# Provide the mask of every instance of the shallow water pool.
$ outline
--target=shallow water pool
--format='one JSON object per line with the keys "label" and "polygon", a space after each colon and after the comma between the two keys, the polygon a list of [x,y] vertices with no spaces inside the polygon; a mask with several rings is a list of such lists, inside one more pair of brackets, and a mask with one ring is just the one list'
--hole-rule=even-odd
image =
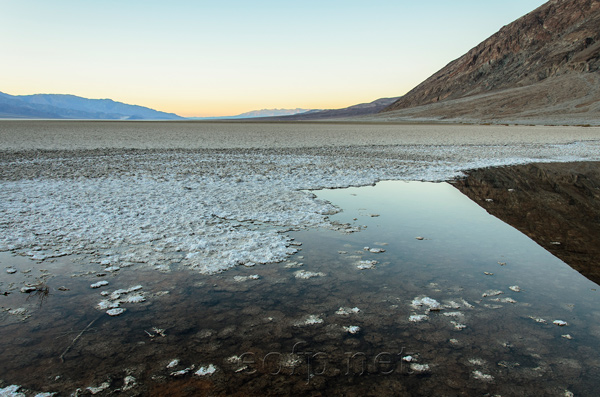
{"label": "shallow water pool", "polygon": [[[84,252],[38,262],[4,253],[0,254],[1,277],[0,304],[4,310],[0,318],[0,378],[6,385],[17,384],[31,390],[107,394],[119,389],[127,395],[188,395],[219,394],[432,395],[480,394],[523,395],[593,395],[600,382],[600,313],[597,286],[519,232],[490,215],[447,183],[405,182],[379,182],[377,186],[317,191],[315,195],[343,209],[330,219],[347,227],[290,232],[301,250],[285,262],[253,267],[241,266],[216,275],[202,275],[177,265],[177,257],[169,257],[159,272],[154,264],[134,263],[113,272],[105,272],[97,253]],[[18,292],[23,284],[42,281],[50,288],[50,294]],[[118,303],[125,311],[114,318],[96,307],[102,300]],[[92,290],[90,285],[102,280],[109,284]],[[13,267],[17,272],[9,275],[4,269]]]}

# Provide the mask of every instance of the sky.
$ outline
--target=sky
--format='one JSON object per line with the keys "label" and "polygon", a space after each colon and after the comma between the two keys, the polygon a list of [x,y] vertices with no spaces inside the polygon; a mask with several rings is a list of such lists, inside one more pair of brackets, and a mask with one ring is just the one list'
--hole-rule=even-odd
{"label": "sky", "polygon": [[240,1],[68,0],[0,0],[0,91],[14,96],[39,93],[70,94],[91,98],[106,98],[178,114],[185,117],[234,115],[257,109],[290,108],[318,109],[341,108],[381,98],[401,96],[451,61],[459,57],[504,26],[546,2],[539,0],[454,0],[396,1],[369,0]]}

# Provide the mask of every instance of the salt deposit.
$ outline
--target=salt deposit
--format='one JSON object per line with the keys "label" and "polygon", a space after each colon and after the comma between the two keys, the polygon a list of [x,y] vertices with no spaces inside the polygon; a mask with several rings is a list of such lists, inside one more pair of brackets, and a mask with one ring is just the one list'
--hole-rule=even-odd
{"label": "salt deposit", "polygon": [[211,364],[206,367],[200,367],[194,374],[198,376],[204,376],[211,375],[215,373],[217,368],[212,364]]}
{"label": "salt deposit", "polygon": [[[308,189],[369,185],[384,179],[442,181],[456,176],[466,169],[540,161],[562,161],[599,158],[597,141],[590,140],[590,130],[572,128],[561,134],[522,127],[490,133],[490,128],[461,127],[408,127],[399,141],[395,126],[360,126],[361,133],[337,142],[339,132],[327,136],[335,126],[319,127],[289,125],[284,128],[311,130],[304,133],[319,136],[313,149],[297,142],[292,149],[282,147],[265,132],[271,127],[265,126],[264,141],[252,140],[257,146],[275,145],[275,149],[217,149],[133,151],[117,149],[132,143],[120,132],[107,131],[103,137],[114,136],[114,142],[106,141],[95,151],[43,152],[16,154],[4,153],[0,162],[0,211],[3,221],[0,225],[0,251],[13,251],[39,261],[84,250],[102,253],[107,246],[125,251],[101,262],[113,271],[127,263],[161,264],[157,271],[170,271],[168,259],[177,257],[177,263],[205,274],[220,272],[233,266],[261,264],[283,261],[298,250],[285,232],[292,229],[311,227],[333,227],[327,217],[337,211],[333,206],[316,198]],[[20,149],[27,147],[23,137],[28,136],[34,148],[67,147],[77,142],[88,148],[90,139],[76,140],[77,132],[70,131],[61,142],[65,129],[32,136],[27,129],[14,136]],[[255,126],[202,126],[209,129],[205,139],[198,141],[196,134],[190,142],[212,142],[210,128],[230,129],[235,139],[219,138],[218,147],[239,147],[239,128],[251,129]],[[368,129],[379,135],[382,129],[386,130],[385,146],[355,146]],[[189,142],[175,143],[161,130],[159,147],[188,148]],[[448,128],[478,133],[441,134]],[[429,134],[415,134],[413,129],[431,130]],[[587,141],[574,142],[578,135]],[[227,137],[227,132],[220,132],[218,137]],[[339,131],[349,131],[346,125]]]}

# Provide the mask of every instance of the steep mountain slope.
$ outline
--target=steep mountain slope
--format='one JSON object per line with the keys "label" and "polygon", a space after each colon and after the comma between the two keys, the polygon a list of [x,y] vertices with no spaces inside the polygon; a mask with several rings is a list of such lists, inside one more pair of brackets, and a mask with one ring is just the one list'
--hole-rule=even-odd
{"label": "steep mountain slope", "polygon": [[313,120],[322,120],[343,118],[375,114],[385,108],[398,99],[398,97],[392,98],[381,98],[368,103],[363,103],[340,109],[314,110],[289,116],[271,117],[270,120],[289,120],[293,121],[298,120],[304,120],[308,121]]}
{"label": "steep mountain slope", "polygon": [[[480,95],[498,94],[505,90],[512,90],[524,87],[536,87],[532,91],[538,91],[533,104],[525,103],[504,103],[504,115],[517,115],[524,111],[538,109],[546,103],[542,100],[545,95],[551,95],[556,103],[586,96],[594,91],[592,96],[577,104],[581,107],[592,105],[600,99],[596,87],[596,77],[600,69],[600,1],[588,0],[552,0],[508,25],[474,48],[433,75],[383,111],[390,112],[438,103],[447,103],[457,99]],[[575,97],[556,92],[560,85],[569,87],[569,80],[575,81],[578,86],[583,81],[591,81],[584,92],[572,92]],[[494,118],[497,110],[493,103],[478,110]],[[456,109],[441,112],[437,107],[439,117],[457,118]],[[465,109],[461,116],[469,115],[469,109]],[[408,110],[405,115],[412,114]],[[538,85],[545,82],[545,86]]]}
{"label": "steep mountain slope", "polygon": [[130,105],[108,99],[88,99],[72,95],[50,94],[41,94],[16,96],[0,93],[0,117],[23,118],[48,118],[71,119],[133,119],[175,120],[183,118],[174,114],[162,112],[136,105]]}

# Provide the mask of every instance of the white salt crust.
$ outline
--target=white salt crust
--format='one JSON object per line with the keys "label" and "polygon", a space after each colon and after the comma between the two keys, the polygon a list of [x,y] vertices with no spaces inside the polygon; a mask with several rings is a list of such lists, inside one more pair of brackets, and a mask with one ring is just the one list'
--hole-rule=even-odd
{"label": "white salt crust", "polygon": [[[474,168],[540,161],[566,161],[598,157],[597,141],[554,145],[531,144],[451,146],[427,145],[344,147],[321,149],[300,149],[165,151],[135,152],[105,151],[103,156],[83,151],[74,156],[0,160],[0,171],[9,177],[0,180],[0,251],[12,251],[39,260],[67,253],[95,252],[102,255],[109,249],[112,255],[101,262],[112,269],[132,263],[145,263],[161,271],[168,271],[171,264],[183,265],[205,274],[217,273],[240,264],[253,265],[284,261],[298,250],[287,235],[287,231],[300,228],[334,227],[326,217],[338,211],[331,204],[318,199],[306,189],[331,188],[367,185],[386,179],[441,181],[460,175],[461,171]],[[40,172],[27,172],[33,168]]]}

